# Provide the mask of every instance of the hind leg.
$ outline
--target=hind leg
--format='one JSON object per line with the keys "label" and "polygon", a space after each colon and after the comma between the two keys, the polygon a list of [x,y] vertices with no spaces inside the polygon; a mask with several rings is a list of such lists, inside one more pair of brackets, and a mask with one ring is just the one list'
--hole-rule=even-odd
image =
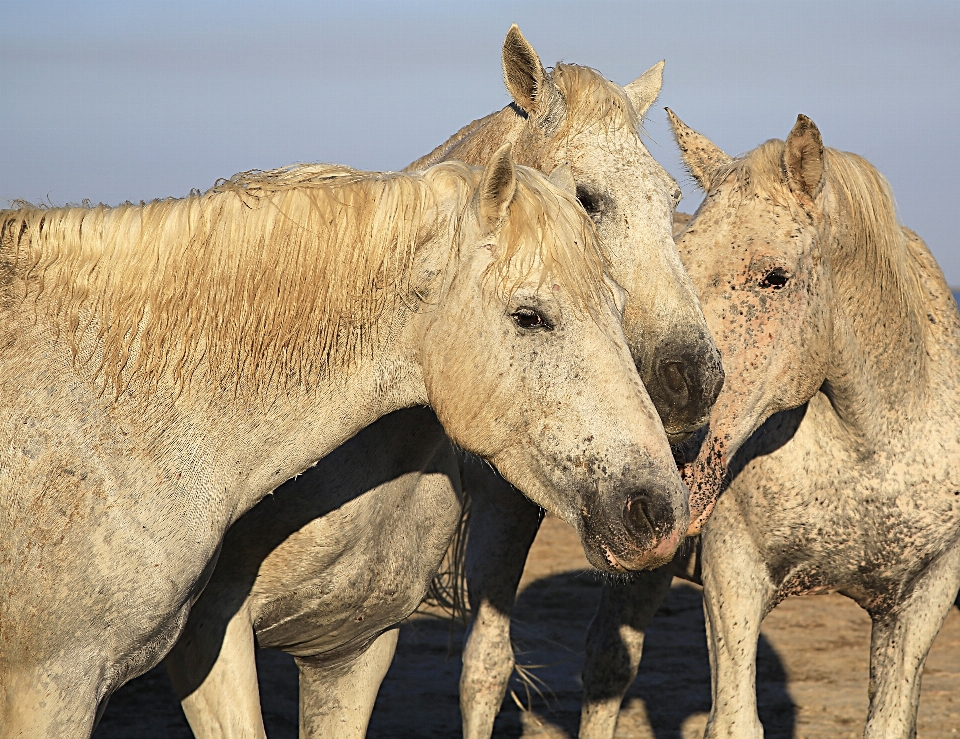
{"label": "hind leg", "polygon": [[638,573],[631,582],[604,586],[597,611],[588,629],[583,677],[584,694],[579,735],[581,739],[612,739],[623,697],[636,676],[641,658],[645,631],[669,590],[672,576],[665,566],[652,571]]}
{"label": "hind leg", "polygon": [[332,737],[339,739],[361,739],[365,736],[379,688],[393,658],[399,633],[399,628],[393,628],[379,635],[364,651],[334,662],[325,661],[321,655],[296,659],[300,674],[300,739],[324,739]]}
{"label": "hind leg", "polygon": [[218,627],[223,620],[220,614],[212,613],[205,617],[205,607],[210,600],[200,600],[195,608],[180,639],[166,658],[165,664],[193,733],[199,739],[266,739],[262,718],[255,658],[254,632],[247,607],[240,608],[228,621],[222,635]]}
{"label": "hind leg", "polygon": [[935,561],[926,571],[905,600],[883,615],[874,617],[871,644],[870,685],[870,705],[865,732],[866,739],[913,739],[916,735],[916,720],[923,666],[930,648],[956,598],[960,580],[960,543]]}
{"label": "hind leg", "polygon": [[772,605],[774,592],[765,568],[747,532],[739,529],[738,522],[718,521],[715,513],[704,532],[702,540],[702,570],[704,606],[712,685],[712,705],[704,739],[762,739],[763,731],[757,712],[756,687],[756,657],[761,621]]}
{"label": "hind leg", "polygon": [[466,571],[472,617],[470,629],[463,653],[463,665],[460,682],[460,699],[464,739],[486,739],[492,735],[494,720],[501,706],[515,662],[510,636],[510,616],[529,549],[539,528],[540,510],[494,472],[477,461],[469,458],[464,466],[464,485],[472,497]]}

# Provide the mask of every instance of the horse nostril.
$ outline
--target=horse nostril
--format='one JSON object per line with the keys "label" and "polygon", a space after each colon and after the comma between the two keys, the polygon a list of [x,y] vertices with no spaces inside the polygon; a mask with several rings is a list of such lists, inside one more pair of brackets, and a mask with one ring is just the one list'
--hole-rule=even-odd
{"label": "horse nostril", "polygon": [[624,510],[623,521],[628,534],[641,546],[650,546],[658,539],[668,534],[674,524],[674,516],[672,508],[665,501],[646,490],[642,490],[628,497]]}
{"label": "horse nostril", "polygon": [[642,377],[672,444],[680,441],[706,422],[723,382],[723,373],[718,354],[709,337],[703,335],[699,341],[692,339],[684,345],[675,336],[657,348],[647,374]]}
{"label": "horse nostril", "polygon": [[640,542],[645,542],[653,538],[654,530],[649,503],[645,491],[627,499],[624,514],[624,524],[629,534],[636,540]]}
{"label": "horse nostril", "polygon": [[670,401],[675,407],[683,408],[687,406],[689,401],[689,387],[684,372],[684,364],[680,361],[672,360],[659,362],[658,373],[663,386],[668,392]]}

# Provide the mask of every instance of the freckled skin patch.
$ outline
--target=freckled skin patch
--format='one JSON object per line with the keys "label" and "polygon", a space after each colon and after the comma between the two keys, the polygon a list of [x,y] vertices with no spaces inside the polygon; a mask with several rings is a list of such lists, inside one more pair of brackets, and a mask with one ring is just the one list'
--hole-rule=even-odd
{"label": "freckled skin patch", "polygon": [[[857,601],[872,617],[871,700],[866,737],[914,737],[920,673],[925,655],[960,587],[960,429],[960,323],[955,302],[936,263],[919,236],[897,224],[892,198],[883,178],[863,159],[817,146],[820,133],[802,116],[787,142],[771,141],[735,162],[677,120],[678,138],[700,137],[689,150],[707,153],[687,161],[693,174],[709,184],[706,198],[677,241],[723,359],[727,378],[695,461],[684,457],[680,473],[691,489],[691,519],[704,526],[700,546],[714,693],[707,738],[761,736],[752,674],[761,618],[781,600],[792,595],[840,591]],[[670,568],[662,576],[607,590],[588,639],[581,737],[611,737],[620,701],[637,671],[646,626],[670,581]],[[780,156],[791,147],[807,165],[812,156],[826,162],[821,182],[789,182]],[[689,561],[676,561],[673,574],[690,577]],[[599,668],[619,660],[627,667],[605,673]]]}

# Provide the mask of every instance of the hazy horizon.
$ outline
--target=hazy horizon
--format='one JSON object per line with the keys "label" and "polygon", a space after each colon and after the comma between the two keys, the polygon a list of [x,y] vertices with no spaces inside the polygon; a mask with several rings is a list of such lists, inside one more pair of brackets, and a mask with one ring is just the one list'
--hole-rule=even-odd
{"label": "hazy horizon", "polygon": [[648,148],[685,187],[680,209],[692,213],[701,197],[684,174],[663,113],[665,105],[728,152],[737,155],[772,137],[784,138],[801,111],[818,123],[826,145],[863,154],[887,176],[894,188],[903,221],[927,241],[952,284],[960,286],[960,253],[948,217],[958,197],[956,121],[960,112],[960,3],[810,2],[800,4],[695,2],[420,3],[184,2],[3,2],[0,35],[0,198],[63,203],[87,199],[109,203],[182,195],[239,171],[306,161],[339,162],[366,169],[398,169],[435,147],[463,125],[509,103],[500,68],[500,48],[509,24],[516,21],[548,67],[559,60],[589,65],[624,85],[660,59],[666,59],[664,89],[645,123]]}

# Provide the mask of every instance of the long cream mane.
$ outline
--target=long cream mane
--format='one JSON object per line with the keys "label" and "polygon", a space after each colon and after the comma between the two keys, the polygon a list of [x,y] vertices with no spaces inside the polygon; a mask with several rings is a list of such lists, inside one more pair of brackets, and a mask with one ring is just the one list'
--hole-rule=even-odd
{"label": "long cream mane", "polygon": [[[10,307],[13,293],[35,297],[38,310],[68,330],[77,364],[89,364],[120,392],[136,376],[150,385],[168,371],[183,388],[202,366],[213,381],[252,391],[271,383],[312,383],[316,378],[347,367],[375,346],[377,318],[404,302],[414,309],[427,309],[411,281],[413,265],[421,249],[434,239],[446,239],[455,250],[463,219],[481,171],[453,162],[421,174],[367,173],[332,165],[299,165],[270,171],[241,173],[201,194],[134,205],[49,208],[25,206],[0,213],[0,304]],[[591,225],[565,194],[519,168],[517,194],[502,232],[493,272],[499,292],[509,291],[536,265],[589,306],[602,289],[604,259]],[[90,351],[80,352],[82,336],[96,336]],[[435,187],[441,176],[449,184]]]}

